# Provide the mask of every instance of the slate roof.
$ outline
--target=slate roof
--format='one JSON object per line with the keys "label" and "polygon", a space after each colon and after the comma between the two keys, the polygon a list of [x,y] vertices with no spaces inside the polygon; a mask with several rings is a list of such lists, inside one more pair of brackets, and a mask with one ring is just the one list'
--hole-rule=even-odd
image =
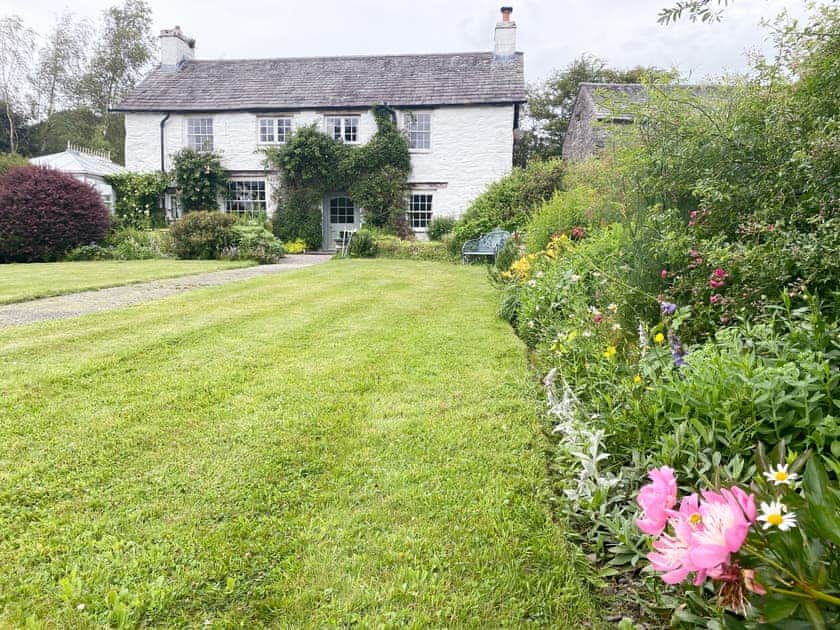
{"label": "slate roof", "polygon": [[260,59],[256,60],[191,60],[183,63],[177,71],[164,71],[159,68],[151,72],[113,111],[247,111],[319,108],[344,108],[367,107],[377,103],[386,103],[393,106],[426,106],[524,102],[526,98],[522,52],[510,60],[495,60],[492,52],[474,53]]}
{"label": "slate roof", "polygon": [[648,87],[641,84],[602,83],[584,82],[579,85],[579,90],[575,105],[582,98],[591,99],[596,119],[603,119],[608,118],[633,120],[632,106],[644,103],[648,100],[649,90],[653,89],[668,92],[685,91],[692,95],[708,97],[723,91],[722,86],[704,85],[659,85]]}
{"label": "slate roof", "polygon": [[102,157],[74,150],[69,149],[62,152],[32,158],[28,161],[34,165],[45,166],[73,174],[102,176],[124,172],[126,168]]}

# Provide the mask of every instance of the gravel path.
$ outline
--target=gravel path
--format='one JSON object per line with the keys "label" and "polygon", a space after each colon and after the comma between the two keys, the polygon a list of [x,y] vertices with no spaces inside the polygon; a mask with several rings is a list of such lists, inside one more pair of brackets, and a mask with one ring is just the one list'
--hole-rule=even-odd
{"label": "gravel path", "polygon": [[287,255],[280,263],[192,275],[69,294],[0,306],[0,328],[47,320],[71,317],[115,309],[174,295],[198,288],[214,286],[319,264],[331,259],[331,255],[308,254],[304,255]]}

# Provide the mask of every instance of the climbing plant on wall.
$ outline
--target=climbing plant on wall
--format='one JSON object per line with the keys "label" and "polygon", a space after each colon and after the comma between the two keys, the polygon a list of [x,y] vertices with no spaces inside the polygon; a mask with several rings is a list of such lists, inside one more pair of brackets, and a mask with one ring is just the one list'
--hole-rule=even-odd
{"label": "climbing plant on wall", "polygon": [[365,223],[399,233],[405,232],[405,209],[404,198],[410,166],[410,157],[406,138],[398,129],[391,110],[384,106],[375,106],[372,111],[377,124],[377,131],[369,142],[358,147],[344,144],[319,131],[314,125],[301,128],[294,133],[286,145],[265,150],[267,166],[280,171],[283,183],[273,221],[275,234],[284,241],[300,238],[312,249],[321,246],[321,199],[329,192],[346,191],[358,206],[364,209]]}
{"label": "climbing plant on wall", "polygon": [[220,195],[227,185],[227,177],[221,163],[221,158],[219,154],[212,152],[200,152],[186,148],[179,151],[173,155],[174,177],[181,205],[185,212],[201,210],[214,210],[218,208]]}
{"label": "climbing plant on wall", "polygon": [[159,227],[165,225],[165,213],[162,207],[161,198],[169,182],[168,177],[160,173],[140,173],[128,172],[105,176],[105,181],[112,186],[116,197],[114,209],[115,213],[122,221],[125,226],[140,228]]}

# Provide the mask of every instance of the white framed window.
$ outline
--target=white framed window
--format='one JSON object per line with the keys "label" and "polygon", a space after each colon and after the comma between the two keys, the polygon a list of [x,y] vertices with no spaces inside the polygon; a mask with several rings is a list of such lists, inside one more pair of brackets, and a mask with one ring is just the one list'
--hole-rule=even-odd
{"label": "white framed window", "polygon": [[409,206],[407,216],[409,226],[414,230],[426,230],[431,222],[433,202],[433,193],[411,193],[409,200]]}
{"label": "white framed window", "polygon": [[228,184],[228,188],[223,210],[227,213],[245,215],[255,215],[263,213],[266,209],[266,189],[265,180],[230,180]]}
{"label": "white framed window", "polygon": [[260,144],[283,144],[287,142],[292,132],[292,120],[289,116],[279,118],[259,118],[259,135],[258,140]]}
{"label": "white framed window", "polygon": [[188,147],[196,151],[205,152],[210,152],[214,149],[213,126],[213,118],[189,118],[187,121],[187,143]]}
{"label": "white framed window", "polygon": [[405,115],[405,129],[408,137],[409,149],[413,150],[426,151],[431,149],[431,112],[407,112]]}
{"label": "white framed window", "polygon": [[326,133],[335,139],[347,143],[359,143],[359,128],[360,116],[327,116],[325,119]]}
{"label": "white framed window", "polygon": [[351,224],[355,223],[355,208],[352,200],[348,197],[334,197],[329,200],[330,220],[330,224]]}

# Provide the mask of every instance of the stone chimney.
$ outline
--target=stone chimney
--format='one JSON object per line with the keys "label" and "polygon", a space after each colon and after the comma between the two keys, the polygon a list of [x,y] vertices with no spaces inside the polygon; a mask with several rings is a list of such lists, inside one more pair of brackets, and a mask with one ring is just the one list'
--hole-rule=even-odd
{"label": "stone chimney", "polygon": [[179,26],[176,26],[172,29],[163,29],[160,33],[161,70],[173,72],[178,70],[180,66],[184,61],[195,59],[195,40],[186,36],[181,30]]}
{"label": "stone chimney", "polygon": [[501,19],[497,23],[495,28],[494,49],[494,58],[501,61],[514,59],[516,50],[516,23],[510,19],[513,8],[509,6],[503,6],[501,9]]}

